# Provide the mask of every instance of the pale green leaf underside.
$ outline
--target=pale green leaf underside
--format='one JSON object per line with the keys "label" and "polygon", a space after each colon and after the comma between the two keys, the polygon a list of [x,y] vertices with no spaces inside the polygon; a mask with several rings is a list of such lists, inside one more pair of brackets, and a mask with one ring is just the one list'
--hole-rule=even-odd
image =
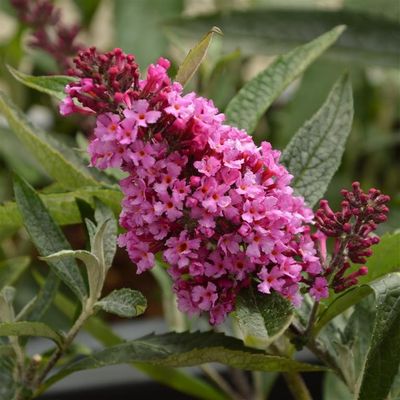
{"label": "pale green leaf underside", "polygon": [[279,57],[266,69],[249,82],[245,84],[236,96],[229,103],[225,111],[228,123],[252,133],[256,127],[258,121],[272,103],[294,79],[295,79],[319,56],[330,46],[332,45],[344,30],[344,26],[339,26],[317,38],[311,42],[297,48],[286,54]]}
{"label": "pale green leaf underside", "polygon": [[145,297],[138,291],[126,288],[122,288],[124,289],[115,290],[108,295],[97,302],[95,306],[107,312],[123,317],[129,318],[138,316],[142,314],[145,310],[147,306],[147,302]]}
{"label": "pale green leaf underside", "polygon": [[333,176],[340,164],[346,141],[351,129],[353,114],[353,102],[351,85],[348,76],[343,76],[335,84],[325,102],[314,116],[299,129],[283,152],[281,160],[294,177],[291,185],[294,189],[296,194],[303,196],[309,206],[313,206],[324,194]]}
{"label": "pale green leaf underside", "polygon": [[60,346],[63,342],[63,337],[47,325],[40,322],[35,322],[22,321],[18,322],[12,322],[0,323],[0,336],[33,336],[44,337],[53,340],[56,344]]}
{"label": "pale green leaf underside", "polygon": [[50,95],[54,97],[58,100],[63,100],[66,95],[64,90],[66,85],[71,82],[75,80],[75,78],[68,76],[59,76],[55,75],[43,76],[32,76],[19,71],[15,69],[8,65],[8,69],[13,76],[20,82],[27,86],[36,90]]}

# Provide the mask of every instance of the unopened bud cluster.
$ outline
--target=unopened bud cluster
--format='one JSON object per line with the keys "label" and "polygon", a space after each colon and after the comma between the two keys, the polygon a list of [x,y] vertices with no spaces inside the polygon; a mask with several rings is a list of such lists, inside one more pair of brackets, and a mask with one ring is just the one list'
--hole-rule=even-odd
{"label": "unopened bud cluster", "polygon": [[366,193],[360,188],[359,182],[353,182],[352,191],[342,190],[341,193],[344,199],[341,204],[341,211],[333,212],[329,205],[327,200],[321,200],[320,207],[315,214],[318,230],[328,237],[335,238],[334,250],[331,261],[325,272],[325,276],[329,279],[332,288],[338,293],[358,283],[358,277],[367,274],[368,270],[366,266],[362,265],[359,269],[345,276],[345,272],[351,268],[351,263],[356,264],[365,264],[367,260],[372,254],[371,247],[379,242],[379,238],[373,234],[379,224],[387,220],[389,196],[381,194],[379,190],[372,188]]}

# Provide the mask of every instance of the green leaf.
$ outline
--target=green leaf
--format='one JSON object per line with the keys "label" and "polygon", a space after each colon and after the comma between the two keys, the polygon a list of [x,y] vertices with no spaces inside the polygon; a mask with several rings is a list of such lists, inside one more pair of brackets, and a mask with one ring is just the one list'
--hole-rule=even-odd
{"label": "green leaf", "polygon": [[[165,35],[160,28],[162,19],[179,15],[183,8],[184,0],[137,0],[133,1],[129,0],[115,0],[115,9],[116,44],[126,52],[134,54],[143,71],[147,65],[155,62],[161,56],[165,56],[168,44]],[[198,37],[208,30],[213,25],[209,25],[202,31]]]}
{"label": "green leaf", "polygon": [[14,380],[15,376],[15,369],[16,365],[15,356],[16,355],[6,356],[5,355],[0,357],[0,383],[1,381],[0,390],[0,400],[15,400],[15,398],[17,387],[17,382]]}
{"label": "green leaf", "polygon": [[30,257],[18,257],[10,259],[0,262],[0,289],[5,286],[10,286],[14,284],[30,264]]}
{"label": "green leaf", "polygon": [[398,400],[400,397],[400,366],[399,369],[395,379],[392,385],[389,395],[386,400]]}
{"label": "green leaf", "polygon": [[281,160],[294,178],[291,184],[297,194],[304,197],[309,206],[313,206],[324,194],[330,181],[340,164],[346,141],[351,129],[353,114],[353,104],[351,84],[347,76],[343,76],[337,82],[332,89],[327,99],[315,115],[299,129],[283,152]]}
{"label": "green leaf", "polygon": [[0,336],[33,336],[44,337],[52,340],[59,346],[61,346],[63,342],[63,337],[47,325],[43,323],[39,322],[33,322],[21,321],[19,322],[8,322],[0,323]]}
{"label": "green leaf", "polygon": [[274,292],[268,295],[260,293],[252,288],[241,291],[236,302],[236,309],[234,315],[239,327],[242,332],[245,344],[254,347],[265,349],[278,337],[284,332],[291,322],[293,314],[293,308],[290,303],[280,295]]}
{"label": "green leaf", "polygon": [[95,303],[95,306],[105,311],[119,316],[128,318],[140,316],[144,312],[147,307],[147,302],[145,297],[138,291],[126,288],[122,288],[124,289],[115,290],[105,297],[99,301]]}
{"label": "green leaf", "polygon": [[294,80],[319,56],[330,46],[334,43],[344,30],[344,26],[339,26],[303,46],[297,48],[288,53],[277,58],[272,64],[250,81],[244,85],[237,95],[233,98],[226,108],[225,113],[227,117],[227,122],[240,128],[252,133],[256,127],[259,119],[273,102],[293,80]]}
{"label": "green leaf", "polygon": [[90,298],[95,301],[100,296],[104,283],[105,274],[104,273],[104,266],[101,265],[99,260],[96,255],[89,252],[85,250],[61,250],[61,251],[51,254],[45,257],[40,257],[44,260],[50,263],[76,258],[84,262],[87,270],[88,280],[89,284]]}
{"label": "green leaf", "polygon": [[53,137],[41,130],[32,126],[25,116],[11,101],[4,93],[0,92],[0,111],[9,123],[10,127],[18,138],[32,153],[48,174],[52,178],[68,189],[74,189],[87,186],[97,186],[99,184],[91,175],[88,169],[82,162],[72,149],[58,141]]}
{"label": "green leaf", "polygon": [[[104,262],[107,270],[111,267],[117,248],[117,237],[118,225],[112,209],[104,204],[104,203],[97,198],[94,199],[95,205],[95,214],[94,214],[97,225],[99,228],[106,223],[103,234],[101,239],[102,243],[103,253]],[[95,235],[94,234],[92,240],[94,242]]]}
{"label": "green leaf", "polygon": [[151,335],[111,347],[84,358],[63,369],[50,380],[52,382],[77,371],[124,363],[137,362],[142,362],[170,367],[192,366],[212,362],[218,362],[236,368],[248,370],[275,371],[314,371],[321,370],[320,367],[307,364],[283,357],[267,355],[264,351],[248,348],[239,340],[220,333],[208,332],[201,332],[191,333],[185,332],[183,333],[171,333],[160,335]]}
{"label": "green leaf", "polygon": [[[76,199],[81,199],[94,206],[94,198],[96,197],[109,206],[113,210],[114,214],[119,214],[121,206],[122,194],[119,190],[96,188],[86,188],[75,191],[59,193],[40,194],[41,199],[50,213],[55,222],[59,225],[68,225],[82,222],[78,207],[76,203]],[[23,225],[22,217],[15,202],[7,202],[0,206],[0,233],[11,233]]]}
{"label": "green leaf", "polygon": [[[59,228],[51,217],[41,199],[32,187],[21,179],[15,178],[14,185],[15,197],[20,211],[23,217],[25,226],[32,240],[39,252],[44,257],[61,250],[72,249]],[[75,261],[71,259],[61,259],[49,262],[49,264],[60,279],[82,300],[86,298],[87,292],[82,276]]]}
{"label": "green leaf", "polygon": [[177,73],[175,77],[175,81],[179,82],[184,86],[188,83],[195,73],[203,61],[206,55],[214,34],[223,34],[218,27],[213,27],[189,52],[183,62],[180,66]]}
{"label": "green leaf", "polygon": [[347,387],[334,373],[330,372],[326,372],[325,377],[323,383],[323,400],[353,400],[353,397],[349,391]]}
{"label": "green leaf", "polygon": [[25,85],[38,91],[44,93],[48,94],[54,97],[58,100],[62,100],[66,97],[65,90],[65,86],[71,82],[77,80],[75,78],[68,76],[59,76],[55,75],[41,76],[32,76],[19,71],[15,69],[8,65],[7,67],[10,73],[19,81]]}
{"label": "green leaf", "polygon": [[194,40],[211,26],[219,26],[224,33],[224,47],[226,51],[232,51],[239,48],[244,55],[265,54],[276,54],[307,42],[338,25],[347,25],[347,30],[327,54],[331,57],[344,62],[352,62],[397,67],[400,54],[400,25],[396,22],[357,13],[343,11],[310,9],[306,10],[292,8],[290,9],[255,9],[243,11],[233,11],[225,13],[178,18],[165,22],[166,27],[170,33],[177,37]]}
{"label": "green leaf", "polygon": [[397,22],[400,22],[400,15],[399,4],[397,0],[381,0],[378,2],[374,0],[344,0],[343,6],[346,10],[350,10],[355,11],[359,13],[370,14],[394,20]]}
{"label": "green leaf", "polygon": [[400,232],[392,234],[388,233],[380,237],[380,242],[372,247],[373,253],[371,257],[367,261],[366,265],[368,268],[368,274],[359,278],[359,283],[368,283],[390,272],[395,272],[400,270]]}
{"label": "green leaf", "polygon": [[0,292],[0,322],[11,322],[14,320],[15,316],[13,305],[13,301],[15,296],[15,288],[7,286],[3,288],[2,288]]}
{"label": "green leaf", "polygon": [[[206,400],[226,400],[226,397],[219,392],[212,386],[206,382],[181,370],[160,366],[140,363],[136,363],[131,365],[156,381],[164,384],[184,393]],[[112,331],[109,325],[103,322],[100,318],[92,316],[84,325],[84,329],[98,341],[106,346],[113,346],[122,343],[124,340]],[[69,318],[73,320],[75,313],[75,304],[61,293],[57,293],[54,303],[57,308]],[[35,278],[42,286],[44,283],[44,279],[36,273]],[[43,386],[43,390],[51,384]]]}
{"label": "green leaf", "polygon": [[400,362],[400,273],[394,273],[388,275],[383,279],[374,282],[370,284],[376,298],[376,316],[373,329],[370,347],[367,355],[360,386],[358,400],[380,400],[385,398],[389,393],[398,371]]}
{"label": "green leaf", "polygon": [[361,286],[356,286],[351,288],[342,294],[335,298],[335,300],[324,309],[317,320],[314,327],[313,331],[313,335],[316,336],[323,327],[330,321],[337,316],[342,313],[353,305],[357,303],[370,294],[371,294],[371,288],[365,284]]}
{"label": "green leaf", "polygon": [[40,321],[46,313],[48,309],[52,303],[55,296],[59,288],[60,280],[51,268],[45,280],[45,284],[41,287],[39,292],[20,312],[18,315],[18,320]]}

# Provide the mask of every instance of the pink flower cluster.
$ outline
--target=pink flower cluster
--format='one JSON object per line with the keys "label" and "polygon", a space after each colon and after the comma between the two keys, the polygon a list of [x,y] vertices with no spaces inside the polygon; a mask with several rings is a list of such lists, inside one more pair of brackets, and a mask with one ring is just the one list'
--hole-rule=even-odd
{"label": "pink flower cluster", "polygon": [[[327,282],[321,275],[321,266],[310,232],[309,224],[313,222],[313,213],[304,203],[302,198],[294,196],[290,183],[292,177],[279,162],[280,153],[264,141],[259,148],[247,133],[224,123],[224,115],[219,113],[211,101],[191,93],[184,95],[180,84],[169,80],[167,73],[169,62],[160,58],[156,64],[150,66],[145,79],[136,79],[137,70],[129,72],[131,85],[120,90],[109,89],[100,95],[93,89],[94,79],[80,75],[80,80],[67,89],[67,97],[62,106],[64,114],[89,108],[99,113],[93,139],[89,147],[92,165],[102,169],[113,167],[122,168],[128,175],[120,183],[124,196],[120,223],[127,231],[119,237],[119,244],[126,248],[132,261],[136,263],[140,273],[153,267],[156,253],[161,252],[169,267],[180,309],[190,314],[208,312],[211,324],[219,324],[234,307],[236,296],[241,289],[255,282],[259,291],[266,294],[276,291],[297,305],[301,302],[300,286],[311,288],[311,294],[318,299],[327,295]],[[125,56],[125,61],[115,65],[115,76],[127,83],[128,78],[123,69],[129,56]],[[102,77],[96,83],[110,88],[108,77],[113,66],[107,64]],[[96,56],[97,70],[110,61],[110,56]],[[91,102],[95,99],[109,99],[95,108]],[[115,50],[113,58],[122,57],[119,50]],[[68,109],[67,104],[77,107]]]}

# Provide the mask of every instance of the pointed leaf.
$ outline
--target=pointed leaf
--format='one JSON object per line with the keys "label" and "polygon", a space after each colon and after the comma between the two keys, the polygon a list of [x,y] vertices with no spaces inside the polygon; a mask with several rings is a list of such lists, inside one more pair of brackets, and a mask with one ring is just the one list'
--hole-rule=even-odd
{"label": "pointed leaf", "polygon": [[321,370],[321,367],[306,364],[283,357],[267,355],[264,351],[254,349],[247,347],[239,340],[220,333],[208,332],[199,332],[191,333],[186,332],[182,333],[171,333],[160,335],[151,335],[111,347],[84,358],[63,369],[50,380],[52,382],[74,372],[87,369],[98,368],[108,365],[135,362],[142,362],[170,367],[192,366],[212,362],[218,362],[236,368],[248,370],[275,371],[314,371]]}
{"label": "pointed leaf", "polygon": [[370,284],[376,298],[376,314],[371,341],[361,379],[361,383],[359,391],[358,400],[380,400],[386,398],[390,391],[399,369],[400,359],[400,273],[394,273],[388,275],[383,279],[374,282]]}
{"label": "pointed leaf", "polygon": [[58,141],[54,137],[39,129],[32,126],[25,116],[11,101],[4,93],[0,92],[0,112],[6,119],[10,127],[18,138],[32,153],[48,174],[55,180],[61,184],[66,188],[71,189],[87,186],[96,186],[100,184],[92,177],[90,172],[75,153],[72,149]]}
{"label": "pointed leaf", "polygon": [[[58,251],[71,248],[60,229],[55,223],[51,217],[39,196],[31,186],[19,178],[16,178],[14,184],[15,197],[20,211],[23,217],[25,226],[33,242],[41,255],[45,257]],[[61,259],[49,262],[49,264],[60,279],[82,300],[86,298],[87,292],[82,276],[76,263],[73,259]]]}
{"label": "pointed leaf", "polygon": [[262,294],[252,287],[250,289],[241,291],[236,303],[235,318],[243,335],[245,344],[254,347],[265,349],[279,336],[284,332],[291,322],[293,315],[293,308],[290,302],[275,292],[268,294]]}
{"label": "pointed leaf", "polygon": [[55,75],[41,76],[32,76],[19,71],[15,69],[10,66],[7,66],[8,69],[13,76],[19,81],[25,85],[36,90],[50,95],[54,97],[58,100],[62,100],[66,97],[65,90],[65,86],[71,82],[76,80],[75,78],[68,76],[59,76]]}
{"label": "pointed leaf", "polygon": [[250,134],[254,131],[260,118],[272,103],[283,91],[290,83],[294,80],[319,56],[331,45],[332,45],[344,30],[344,26],[339,26],[303,46],[297,48],[286,54],[279,57],[268,67],[244,86],[228,105],[225,111],[228,123],[245,130]]}
{"label": "pointed leaf", "polygon": [[21,321],[19,322],[8,322],[0,323],[0,336],[33,336],[44,337],[52,340],[59,346],[61,346],[63,342],[63,337],[47,325],[43,323],[39,322],[33,322]]}
{"label": "pointed leaf", "polygon": [[352,62],[360,64],[398,67],[400,52],[398,44],[400,40],[400,28],[398,23],[385,19],[358,13],[333,10],[286,8],[277,9],[253,9],[223,13],[176,18],[165,23],[168,32],[176,37],[194,40],[211,26],[219,26],[224,33],[224,49],[229,52],[239,48],[244,55],[277,54],[307,42],[338,25],[347,25],[346,31],[332,48],[327,52],[328,56],[347,63]]}
{"label": "pointed leaf", "polygon": [[283,152],[281,160],[294,177],[291,185],[294,189],[295,193],[304,197],[309,206],[313,206],[324,194],[330,181],[340,164],[346,141],[351,129],[353,114],[353,105],[351,85],[347,76],[343,76],[337,82],[332,89],[326,101],[314,116],[299,129]]}
{"label": "pointed leaf", "polygon": [[222,34],[221,30],[217,27],[213,27],[189,52],[183,62],[180,66],[176,75],[175,80],[180,83],[184,86],[187,84],[196,72],[199,67],[204,59],[206,55],[214,34]]}
{"label": "pointed leaf", "polygon": [[18,257],[10,259],[0,262],[0,289],[5,286],[13,285],[29,265],[30,261],[30,257]]}
{"label": "pointed leaf", "polygon": [[101,301],[96,302],[95,306],[105,311],[119,316],[128,318],[140,316],[147,308],[147,301],[145,297],[138,291],[126,288],[122,288],[124,289],[115,290],[105,297],[100,300]]}

